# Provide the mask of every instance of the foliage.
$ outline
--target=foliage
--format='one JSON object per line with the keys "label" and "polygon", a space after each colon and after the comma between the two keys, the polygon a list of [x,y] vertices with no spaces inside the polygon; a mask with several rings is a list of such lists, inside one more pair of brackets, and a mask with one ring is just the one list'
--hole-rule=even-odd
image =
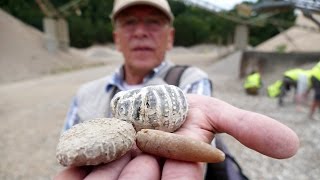
{"label": "foliage", "polygon": [[195,44],[204,43],[216,43],[221,44],[219,43],[227,44],[231,36],[233,36],[234,23],[221,18],[209,12],[196,7],[187,7],[184,3],[177,1],[169,1],[176,18],[175,21],[174,26],[176,30],[176,36],[175,45],[190,46]]}
{"label": "foliage", "polygon": [[[293,11],[289,11],[287,12],[283,12],[276,15],[275,15],[269,19],[269,21],[267,25],[263,27],[251,27],[250,30],[250,37],[249,44],[255,46],[259,44],[264,41],[265,41],[271,37],[276,35],[282,31],[294,25],[294,21],[296,17]],[[278,21],[279,25],[281,24],[281,26],[275,26],[275,25]],[[271,21],[273,20],[276,20],[276,22]],[[285,23],[281,21],[285,20]]]}
{"label": "foliage", "polygon": [[112,42],[112,24],[109,17],[112,9],[112,2],[103,0],[95,0],[93,1],[89,1],[87,5],[80,8],[81,10],[81,16],[74,14],[68,17],[70,32],[71,45],[77,47],[86,47],[97,43],[101,44],[105,43]]}
{"label": "foliage", "polygon": [[1,0],[0,3],[0,7],[11,14],[24,22],[33,26],[41,30],[42,30],[42,19],[44,16],[37,5],[34,0]]}
{"label": "foliage", "polygon": [[[176,34],[175,45],[185,46],[189,46],[201,43],[207,43],[228,44],[232,40],[236,23],[225,18],[222,18],[223,14],[237,16],[235,9],[227,12],[220,12],[219,15],[202,9],[185,4],[181,1],[173,0],[169,0],[171,8],[175,17],[174,26],[176,30]],[[113,1],[97,0],[87,0],[86,4],[75,9],[69,9],[68,16],[66,17],[69,24],[71,46],[78,47],[87,47],[93,44],[100,43],[105,43],[112,42],[112,24],[109,18],[109,16],[112,10]],[[41,30],[43,29],[42,24],[42,20],[44,16],[40,9],[34,0],[0,0],[0,7],[21,20]],[[264,41],[277,34],[281,30],[273,25],[269,24],[267,26],[261,27],[251,26],[249,43],[254,46]],[[291,22],[284,27],[284,30],[293,24],[294,18],[293,11],[274,16],[274,18],[281,19]],[[52,2],[57,9],[71,1],[69,0],[52,0]]]}
{"label": "foliage", "polygon": [[287,47],[285,44],[281,44],[277,46],[275,50],[276,50],[276,52],[280,53],[284,53],[286,51]]}
{"label": "foliage", "polygon": [[177,17],[175,22],[174,25],[176,29],[176,39],[175,43],[176,45],[189,46],[200,43],[204,42],[206,39],[210,34],[210,27],[198,17],[189,15],[182,15]]}

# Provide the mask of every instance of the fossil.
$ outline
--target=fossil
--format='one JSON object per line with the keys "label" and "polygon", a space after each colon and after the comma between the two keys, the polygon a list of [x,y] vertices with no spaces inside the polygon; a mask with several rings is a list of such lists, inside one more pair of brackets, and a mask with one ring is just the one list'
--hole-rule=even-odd
{"label": "fossil", "polygon": [[[135,142],[143,151],[160,156],[179,160],[190,161],[215,162],[223,161],[225,155],[219,150],[212,147],[208,144],[190,139],[191,144],[186,137],[181,137],[168,132],[173,132],[179,128],[186,120],[188,109],[187,99],[182,90],[175,86],[169,85],[156,85],[134,90],[124,91],[117,93],[111,101],[111,105],[113,118],[99,118],[83,122],[74,126],[62,134],[58,143],[56,156],[60,164],[67,166],[72,166],[95,165],[110,162],[120,157],[130,150]],[[156,142],[161,142],[162,151],[154,150],[160,147]],[[164,148],[166,142],[171,144]],[[190,149],[191,151],[181,151],[185,149]],[[153,132],[146,129],[155,129]],[[137,131],[139,136],[135,137]],[[212,156],[212,158],[207,157]]]}
{"label": "fossil", "polygon": [[123,91],[116,94],[112,100],[111,103],[113,117],[132,123],[136,130],[138,131],[142,129],[155,129],[169,132],[173,132],[181,126],[185,120],[187,115],[188,107],[187,101],[185,95],[180,89],[175,86],[169,85],[158,85],[154,86],[150,86],[135,90]]}
{"label": "fossil", "polygon": [[99,118],[91,120],[75,125],[61,135],[57,148],[56,156],[60,164],[64,166],[74,166],[93,165],[97,165],[103,163],[107,163],[122,156],[123,155],[132,148],[133,143],[134,144],[136,132],[131,124],[121,120],[113,118]]}

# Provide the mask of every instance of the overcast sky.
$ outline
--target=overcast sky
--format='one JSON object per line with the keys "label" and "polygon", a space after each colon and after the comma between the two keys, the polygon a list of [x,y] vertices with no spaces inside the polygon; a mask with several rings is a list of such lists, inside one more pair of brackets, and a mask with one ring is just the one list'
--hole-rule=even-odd
{"label": "overcast sky", "polygon": [[[205,0],[209,2],[210,2],[215,5],[223,9],[228,10],[232,9],[234,6],[235,5],[240,3],[245,0]],[[248,0],[247,1],[255,2],[258,0]]]}

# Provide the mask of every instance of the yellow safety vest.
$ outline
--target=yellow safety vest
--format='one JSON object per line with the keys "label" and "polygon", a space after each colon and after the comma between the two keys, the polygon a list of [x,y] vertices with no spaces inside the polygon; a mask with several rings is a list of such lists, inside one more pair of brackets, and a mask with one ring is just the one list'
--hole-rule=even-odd
{"label": "yellow safety vest", "polygon": [[244,87],[245,89],[252,88],[260,88],[261,86],[261,77],[259,73],[255,73],[248,75],[244,83]]}
{"label": "yellow safety vest", "polygon": [[284,72],[284,76],[288,77],[295,81],[299,80],[298,79],[299,74],[305,70],[298,68],[297,68],[295,69],[288,70]]}
{"label": "yellow safety vest", "polygon": [[269,98],[270,97],[275,98],[275,97],[279,96],[279,95],[281,91],[281,87],[283,82],[281,80],[277,80],[276,82],[268,86],[267,90]]}

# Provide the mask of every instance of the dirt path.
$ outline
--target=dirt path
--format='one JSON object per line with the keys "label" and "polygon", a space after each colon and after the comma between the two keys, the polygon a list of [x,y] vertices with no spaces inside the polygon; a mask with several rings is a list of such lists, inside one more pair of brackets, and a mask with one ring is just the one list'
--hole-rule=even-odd
{"label": "dirt path", "polygon": [[0,148],[0,157],[3,161],[0,165],[0,179],[50,179],[57,171],[59,167],[56,162],[55,158],[55,148],[62,125],[71,99],[79,85],[85,82],[102,76],[109,73],[114,69],[115,65],[84,70],[62,75],[51,76],[29,81],[6,85],[0,87],[0,115],[1,123],[0,130],[1,134],[0,139],[1,143]]}
{"label": "dirt path", "polygon": [[[8,84],[0,86],[0,118],[1,122],[0,131],[0,157],[2,161],[0,164],[0,179],[6,180],[7,179],[51,179],[61,167],[57,163],[55,159],[55,149],[61,128],[64,121],[65,115],[71,99],[77,88],[83,83],[100,77],[106,75],[112,71],[118,64],[117,63],[106,66],[78,71],[65,74],[50,76],[23,82]],[[215,63],[211,56],[181,56],[177,57],[177,62],[180,63],[194,64],[202,68],[209,73],[214,83],[214,96],[224,100],[243,109],[252,110],[259,112],[278,119],[296,131],[301,139],[301,148],[296,156],[287,160],[276,160],[266,157],[246,148],[227,135],[223,135],[230,147],[230,150],[236,155],[246,174],[252,179],[320,179],[320,157],[319,153],[320,149],[320,131],[318,130],[320,126],[320,120],[316,121],[311,121],[307,119],[305,113],[296,113],[292,104],[280,109],[276,105],[275,101],[262,95],[258,97],[249,97],[242,93],[241,81],[237,80],[238,61],[240,54],[238,53],[228,57],[226,60]]]}

